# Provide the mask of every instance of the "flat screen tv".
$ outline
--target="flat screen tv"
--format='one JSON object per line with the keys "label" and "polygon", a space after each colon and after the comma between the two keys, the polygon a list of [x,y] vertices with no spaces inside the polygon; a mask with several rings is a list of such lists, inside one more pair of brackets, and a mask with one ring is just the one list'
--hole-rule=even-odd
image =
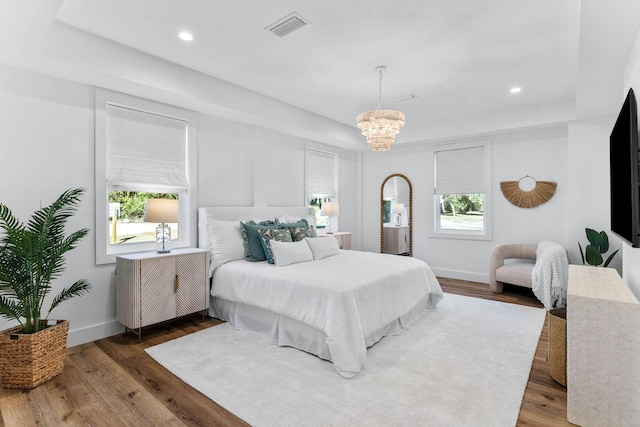
{"label": "flat screen tv", "polygon": [[610,138],[610,190],[611,230],[620,237],[635,247],[640,247],[640,195],[638,141],[637,105],[633,89],[630,89],[611,133]]}

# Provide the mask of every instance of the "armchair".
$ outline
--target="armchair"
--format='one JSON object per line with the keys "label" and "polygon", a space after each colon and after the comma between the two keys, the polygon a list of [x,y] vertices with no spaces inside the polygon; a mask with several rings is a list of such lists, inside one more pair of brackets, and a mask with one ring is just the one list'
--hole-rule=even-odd
{"label": "armchair", "polygon": [[535,264],[537,244],[502,244],[494,247],[491,253],[490,262],[490,276],[489,283],[491,291],[495,293],[503,293],[503,283],[511,284],[525,287],[532,288],[532,282],[531,273]]}

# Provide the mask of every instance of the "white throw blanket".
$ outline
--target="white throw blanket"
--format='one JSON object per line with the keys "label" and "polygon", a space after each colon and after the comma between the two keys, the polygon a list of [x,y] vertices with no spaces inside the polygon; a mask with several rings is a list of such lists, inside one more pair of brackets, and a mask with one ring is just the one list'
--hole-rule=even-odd
{"label": "white throw blanket", "polygon": [[538,244],[536,252],[536,262],[531,274],[533,291],[536,296],[543,304],[547,310],[554,308],[561,308],[566,306],[568,280],[568,259],[566,250],[560,245],[551,241],[543,241]]}

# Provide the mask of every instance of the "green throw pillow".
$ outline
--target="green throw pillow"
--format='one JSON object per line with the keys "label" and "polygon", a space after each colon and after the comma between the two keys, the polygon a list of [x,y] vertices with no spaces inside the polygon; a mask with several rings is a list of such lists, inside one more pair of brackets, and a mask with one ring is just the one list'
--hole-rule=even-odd
{"label": "green throw pillow", "polygon": [[280,228],[288,228],[295,227],[308,228],[309,226],[308,221],[304,218],[302,218],[296,222],[292,223],[283,223],[279,222],[276,218],[276,223],[278,224]]}
{"label": "green throw pillow", "polygon": [[287,227],[290,233],[293,241],[300,241],[307,237],[314,238],[318,236],[313,225],[308,227]]}
{"label": "green throw pillow", "polygon": [[247,261],[256,262],[267,260],[258,231],[260,230],[273,229],[278,229],[279,226],[273,221],[268,220],[266,221],[262,221],[258,224],[253,221],[244,222],[240,222],[242,230],[244,248],[245,252],[245,258]]}
{"label": "green throw pillow", "polygon": [[274,264],[274,262],[269,244],[269,240],[274,240],[284,242],[292,242],[292,238],[288,228],[284,228],[282,229],[261,229],[257,230],[259,235],[263,251],[268,263]]}

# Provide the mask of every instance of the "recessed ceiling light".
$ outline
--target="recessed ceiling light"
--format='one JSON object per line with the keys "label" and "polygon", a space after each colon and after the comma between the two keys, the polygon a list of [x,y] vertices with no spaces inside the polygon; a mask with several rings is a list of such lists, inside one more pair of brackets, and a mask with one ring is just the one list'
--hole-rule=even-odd
{"label": "recessed ceiling light", "polygon": [[512,94],[516,94],[521,92],[522,88],[518,86],[510,88],[510,93]]}
{"label": "recessed ceiling light", "polygon": [[194,38],[192,34],[188,32],[184,31],[181,31],[178,36],[181,40],[186,41],[192,41]]}

